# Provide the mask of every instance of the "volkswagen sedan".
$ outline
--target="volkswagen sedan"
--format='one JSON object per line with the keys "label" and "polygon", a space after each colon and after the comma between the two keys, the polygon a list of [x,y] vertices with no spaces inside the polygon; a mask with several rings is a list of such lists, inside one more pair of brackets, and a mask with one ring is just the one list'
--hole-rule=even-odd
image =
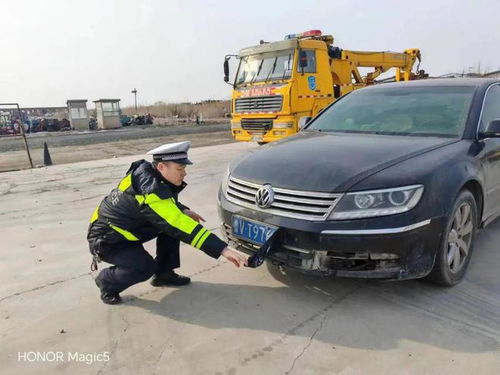
{"label": "volkswagen sedan", "polygon": [[250,254],[256,251],[275,231],[279,230],[270,259],[275,263],[309,273],[363,278],[402,279],[426,277],[439,284],[452,286],[463,278],[472,254],[476,231],[496,218],[500,212],[500,82],[482,79],[446,79],[387,84],[357,90],[336,101],[314,119],[297,135],[272,143],[233,161],[224,177],[219,195],[219,212],[223,222],[223,231],[234,246]]}

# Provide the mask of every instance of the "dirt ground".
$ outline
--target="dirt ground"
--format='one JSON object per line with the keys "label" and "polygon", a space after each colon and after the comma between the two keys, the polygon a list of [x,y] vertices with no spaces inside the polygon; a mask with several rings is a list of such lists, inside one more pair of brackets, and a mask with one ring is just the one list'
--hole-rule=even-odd
{"label": "dirt ground", "polygon": [[[153,138],[128,140],[122,141],[103,143],[98,143],[87,145],[76,145],[56,147],[50,148],[49,151],[53,164],[64,164],[82,161],[87,161],[141,154],[145,154],[148,151],[162,144],[188,140],[192,142],[192,147],[210,146],[220,144],[232,143],[234,140],[228,131],[221,131],[221,132],[173,135]],[[0,155],[0,172],[24,169],[29,168],[29,162],[27,157],[26,150],[16,151],[2,152]],[[34,166],[43,166],[43,149],[32,149],[31,154]]]}

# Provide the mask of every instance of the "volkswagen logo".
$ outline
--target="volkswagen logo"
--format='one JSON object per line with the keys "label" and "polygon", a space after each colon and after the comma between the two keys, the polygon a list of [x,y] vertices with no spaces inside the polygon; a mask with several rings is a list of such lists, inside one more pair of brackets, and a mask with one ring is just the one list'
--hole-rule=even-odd
{"label": "volkswagen logo", "polygon": [[263,209],[268,208],[270,207],[274,200],[274,193],[272,188],[271,185],[263,185],[256,193],[255,198],[255,202],[258,207]]}

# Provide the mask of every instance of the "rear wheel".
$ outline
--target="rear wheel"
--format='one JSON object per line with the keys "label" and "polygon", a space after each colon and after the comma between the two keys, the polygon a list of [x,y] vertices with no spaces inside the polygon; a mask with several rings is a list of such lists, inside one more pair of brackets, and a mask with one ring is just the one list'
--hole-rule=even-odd
{"label": "rear wheel", "polygon": [[478,219],[476,202],[474,197],[470,191],[464,190],[459,195],[447,220],[446,231],[440,248],[437,253],[434,266],[428,277],[428,280],[441,285],[448,286],[452,286],[456,284],[464,277],[471,255],[473,249],[474,239],[476,232]]}

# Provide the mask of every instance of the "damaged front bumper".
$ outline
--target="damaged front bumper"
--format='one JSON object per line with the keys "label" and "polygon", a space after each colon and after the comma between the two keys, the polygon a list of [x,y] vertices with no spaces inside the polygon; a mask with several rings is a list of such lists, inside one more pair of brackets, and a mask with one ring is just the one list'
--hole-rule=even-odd
{"label": "damaged front bumper", "polygon": [[[281,236],[268,260],[274,263],[306,273],[327,276],[388,279],[398,280],[425,277],[433,267],[436,252],[440,245],[444,222],[442,218],[424,219],[410,223],[408,219],[405,226],[389,226],[390,218],[382,218],[339,223],[313,223],[264,215],[240,208],[233,210],[233,205],[222,198],[223,202],[219,207],[219,214],[223,221],[222,230],[229,243],[236,248],[251,255],[260,247],[234,235],[231,226],[231,216],[235,214],[280,227]],[[374,224],[380,224],[377,229],[358,229],[361,228],[373,228]]]}

